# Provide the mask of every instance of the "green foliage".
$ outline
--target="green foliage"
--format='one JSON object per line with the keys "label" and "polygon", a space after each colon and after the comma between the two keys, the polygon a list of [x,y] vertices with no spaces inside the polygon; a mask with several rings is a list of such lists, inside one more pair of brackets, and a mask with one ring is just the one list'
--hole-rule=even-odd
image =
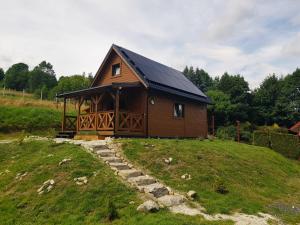
{"label": "green foliage", "polygon": [[5,76],[5,85],[8,89],[9,88],[20,91],[27,88],[28,86],[28,81],[29,77],[28,72],[28,65],[23,63],[18,63],[13,65],[6,71]]}
{"label": "green foliage", "polygon": [[[29,73],[29,81],[28,79],[29,85],[28,84],[30,93],[31,92],[40,91],[43,89],[50,89],[57,85],[57,81],[55,75],[55,73],[51,64],[46,62],[47,61],[43,61],[31,71]],[[47,97],[46,92],[44,96]]]}
{"label": "green foliage", "polygon": [[115,205],[110,199],[108,202],[108,207],[107,205],[108,211],[107,217],[109,221],[112,221],[118,218],[119,218],[119,216]]}
{"label": "green foliage", "polygon": [[78,90],[82,89],[87,88],[90,86],[91,82],[91,80],[83,75],[72,75],[74,76],[63,77],[65,76],[60,77],[60,78],[56,87],[54,87],[50,92],[50,96],[49,96],[52,100],[55,96],[55,95],[60,93]]}
{"label": "green foliage", "polygon": [[25,130],[26,131],[42,130],[47,129],[54,128],[58,129],[61,124],[61,113],[58,111],[50,109],[33,107],[24,107],[4,106],[0,106],[0,132],[8,132]]}
{"label": "green foliage", "polygon": [[221,139],[226,140],[235,140],[237,135],[236,131],[236,127],[232,125],[231,126],[223,127],[219,127],[217,130],[216,136]]}
{"label": "green foliage", "polygon": [[300,143],[299,139],[296,135],[277,133],[270,133],[271,148],[285,156],[289,158],[295,159],[299,159],[300,155]]}
{"label": "green foliage", "polygon": [[270,147],[270,140],[268,132],[258,130],[253,132],[253,143],[254,145],[266,147]]}
{"label": "green foliage", "polygon": [[300,144],[298,136],[286,133],[272,132],[265,130],[258,130],[260,131],[255,131],[253,135],[253,144],[255,145],[269,147],[283,155],[289,158],[294,159],[299,159],[300,155]]}
{"label": "green foliage", "polygon": [[[195,200],[205,207],[209,213],[232,213],[237,211],[246,213],[255,214],[260,211],[270,213],[282,219],[284,224],[297,224],[300,220],[300,215],[297,213],[291,214],[284,209],[280,209],[272,207],[276,203],[284,203],[291,209],[300,202],[300,191],[299,187],[300,175],[300,164],[293,160],[289,160],[271,149],[229,141],[224,141],[217,139],[213,141],[185,140],[150,139],[125,139],[116,141],[123,143],[124,154],[135,164],[149,171],[167,185],[184,193],[190,190],[195,190],[200,197]],[[186,173],[191,174],[192,180],[182,180],[181,176]],[[162,159],[172,157],[173,161],[171,165],[166,165]],[[228,191],[228,194],[221,194],[215,191],[218,190],[221,192]],[[149,145],[155,146],[149,152]]]}
{"label": "green foliage", "polygon": [[209,75],[207,72],[202,69],[199,69],[198,66],[194,72],[194,68],[192,66],[189,68],[186,66],[183,72],[184,75],[190,80],[199,88],[203,91],[206,92],[213,86],[213,80]]}
{"label": "green foliage", "polygon": [[4,71],[0,66],[0,82],[4,80],[5,75]]}

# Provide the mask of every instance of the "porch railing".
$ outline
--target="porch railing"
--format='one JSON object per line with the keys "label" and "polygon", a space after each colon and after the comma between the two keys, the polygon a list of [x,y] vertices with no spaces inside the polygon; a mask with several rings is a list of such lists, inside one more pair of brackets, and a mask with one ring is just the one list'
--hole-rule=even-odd
{"label": "porch railing", "polygon": [[64,121],[64,130],[67,131],[76,131],[77,116],[65,116]]}
{"label": "porch railing", "polygon": [[[79,121],[78,125],[79,130],[90,130],[109,131],[113,131],[115,128],[115,115],[114,111],[103,111],[95,113],[85,114],[79,116]],[[116,130],[125,133],[143,133],[144,131],[144,114],[140,113],[122,112],[123,111],[119,112],[119,123]]]}

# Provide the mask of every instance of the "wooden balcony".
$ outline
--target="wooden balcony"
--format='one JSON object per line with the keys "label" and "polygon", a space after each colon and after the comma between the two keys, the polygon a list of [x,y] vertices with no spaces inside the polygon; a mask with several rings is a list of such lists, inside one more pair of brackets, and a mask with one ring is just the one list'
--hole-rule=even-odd
{"label": "wooden balcony", "polygon": [[136,113],[121,111],[119,113],[119,118],[120,119],[116,120],[114,111],[102,111],[98,112],[79,115],[78,122],[77,127],[78,125],[78,131],[93,131],[93,130],[107,133],[109,131],[114,132],[111,134],[128,135],[143,135],[145,128],[145,123],[144,114],[140,113]]}

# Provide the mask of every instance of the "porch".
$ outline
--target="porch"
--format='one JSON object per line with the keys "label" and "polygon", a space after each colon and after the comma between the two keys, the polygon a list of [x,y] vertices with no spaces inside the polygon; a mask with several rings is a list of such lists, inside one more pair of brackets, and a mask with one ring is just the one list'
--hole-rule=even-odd
{"label": "porch", "polygon": [[[126,83],[127,84],[114,84],[107,86],[92,88],[64,94],[57,96],[64,98],[64,106],[62,124],[62,132],[69,132],[74,131],[78,135],[86,135],[110,136],[114,135],[119,136],[142,136],[146,135],[146,107],[145,100],[146,96],[140,86]],[[72,99],[76,107],[76,115],[67,114],[66,109],[67,99]]]}

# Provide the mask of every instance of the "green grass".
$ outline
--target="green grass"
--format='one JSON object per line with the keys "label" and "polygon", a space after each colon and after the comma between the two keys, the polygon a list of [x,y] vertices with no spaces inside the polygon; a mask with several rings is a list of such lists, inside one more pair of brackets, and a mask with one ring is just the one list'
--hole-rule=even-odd
{"label": "green grass", "polygon": [[[290,160],[267,148],[227,141],[216,140],[212,141],[206,140],[202,141],[198,140],[136,139],[121,139],[123,146],[125,155],[133,162],[148,171],[171,187],[183,192],[194,190],[200,195],[197,199],[210,213],[225,213],[242,212],[252,214],[259,212],[266,212],[282,218],[284,221],[292,223],[300,222],[300,212],[295,211],[292,206],[297,207],[300,211],[300,167],[299,162]],[[215,191],[221,186],[224,186],[229,192],[226,194],[221,194]],[[186,173],[191,174],[192,180],[182,180],[180,176]],[[163,158],[173,157],[173,162],[169,165],[165,164]]]}
{"label": "green grass", "polygon": [[[146,214],[137,212],[136,207],[142,202],[136,192],[118,180],[108,166],[85,151],[80,147],[68,144],[57,144],[45,141],[33,141],[31,142],[17,142],[10,144],[0,144],[0,212],[1,224],[73,224],[120,224],[129,225],[133,224],[154,225],[183,225],[187,224],[191,225],[202,224],[233,224],[225,221],[211,222],[204,221],[201,217],[191,217],[172,214],[166,210],[162,210],[154,214]],[[37,190],[46,179],[54,179],[56,183],[53,190],[46,194],[38,195]],[[119,218],[110,222],[107,218],[109,214],[108,206],[109,202],[113,202],[119,216]],[[84,186],[77,186],[73,180],[77,176],[88,176],[88,184]],[[17,173],[22,173],[28,171],[28,175],[21,180],[15,179]],[[71,158],[72,161],[62,166],[58,166],[59,162],[65,158]],[[134,204],[128,203],[134,200]]]}
{"label": "green grass", "polygon": [[58,129],[61,125],[61,113],[57,110],[35,107],[27,107],[5,106],[0,106],[0,132],[8,132],[19,131],[23,130],[31,132],[31,131],[44,130],[53,128],[54,129]]}

